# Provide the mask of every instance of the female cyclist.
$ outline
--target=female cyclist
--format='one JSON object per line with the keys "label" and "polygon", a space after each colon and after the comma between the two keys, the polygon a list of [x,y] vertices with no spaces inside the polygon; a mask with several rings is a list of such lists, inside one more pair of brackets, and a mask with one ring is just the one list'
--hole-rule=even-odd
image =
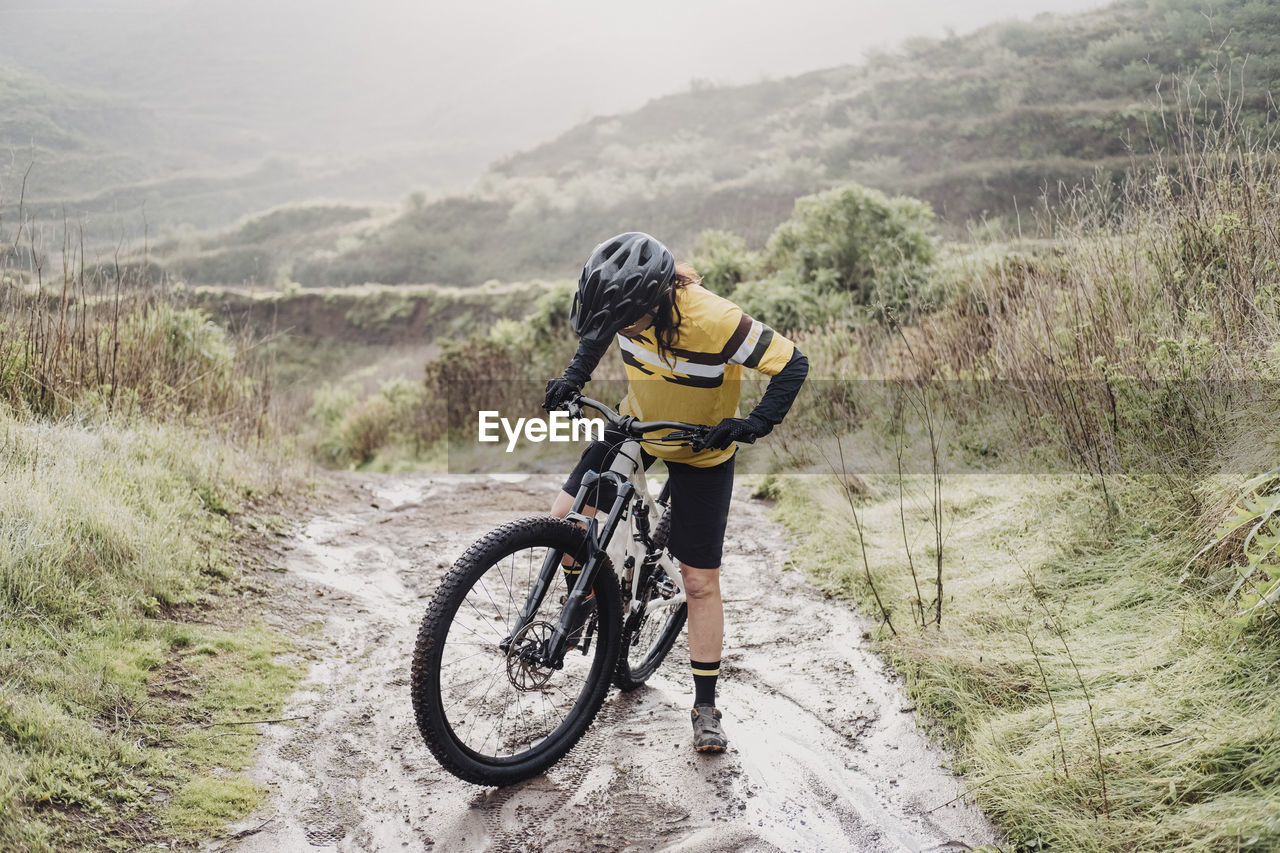
{"label": "female cyclist", "polygon": [[[584,386],[613,338],[619,343],[630,387],[618,410],[643,420],[664,419],[712,426],[701,452],[686,446],[652,445],[644,460],[646,468],[655,457],[663,459],[669,471],[672,523],[667,546],[680,565],[687,597],[689,649],[696,694],[692,711],[694,748],[701,752],[721,752],[728,746],[715,698],[722,650],[723,616],[719,571],[733,481],[736,441],[750,442],[769,433],[784,418],[808,372],[807,360],[790,341],[747,315],[733,303],[703,288],[693,267],[676,263],[670,251],[651,235],[629,231],[597,245],[583,268],[571,313],[571,326],[580,339],[577,352],[562,376],[548,382],[544,408],[559,409]],[[553,515],[566,516],[586,472],[608,470],[612,450],[622,439],[606,433],[605,440],[589,446],[553,504]],[[744,418],[736,417],[740,394],[739,381],[744,365],[772,377],[759,404]],[[597,506],[612,505],[613,488],[604,483],[594,501]]]}

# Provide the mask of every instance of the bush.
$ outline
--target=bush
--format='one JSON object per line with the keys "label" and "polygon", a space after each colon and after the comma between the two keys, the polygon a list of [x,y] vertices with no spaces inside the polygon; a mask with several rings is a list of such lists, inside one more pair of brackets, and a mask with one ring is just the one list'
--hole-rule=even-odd
{"label": "bush", "polygon": [[358,465],[370,461],[377,450],[387,444],[392,435],[394,412],[392,402],[382,393],[363,400],[346,412],[339,426],[339,433],[346,455]]}
{"label": "bush", "polygon": [[701,233],[692,251],[690,261],[702,277],[703,286],[723,296],[732,296],[740,283],[758,278],[760,263],[759,254],[749,250],[745,241],[738,235],[723,230],[708,230]]}
{"label": "bush", "polygon": [[337,467],[369,467],[382,452],[393,449],[407,461],[415,460],[442,435],[440,416],[425,385],[397,379],[383,383],[376,393],[363,397],[351,387],[333,387],[327,383],[314,392],[308,419],[318,427],[318,435],[311,437],[311,444],[320,462]]}
{"label": "bush", "polygon": [[931,234],[933,212],[923,201],[902,197],[890,199],[881,192],[856,185],[850,185],[798,199],[792,217],[775,231],[767,247],[769,266],[775,271],[772,277],[776,286],[802,288],[814,296],[841,295],[833,307],[847,314],[850,307],[867,305],[877,315],[892,314],[911,319],[928,300],[929,272],[936,254]]}
{"label": "bush", "polygon": [[747,314],[777,329],[786,331],[810,328],[817,324],[820,312],[805,288],[793,279],[789,280],[782,276],[775,276],[765,280],[753,280],[742,283],[734,292],[734,300]]}
{"label": "bush", "polygon": [[53,417],[92,414],[146,415],[189,422],[204,421],[246,433],[261,429],[269,394],[263,365],[247,336],[232,336],[200,310],[176,307],[166,296],[146,290],[131,289],[113,293],[99,282],[62,306],[46,297],[12,291],[0,311],[0,400],[16,410]]}
{"label": "bush", "polygon": [[549,290],[538,298],[533,312],[526,318],[525,325],[538,336],[563,336],[571,334],[569,323],[571,309],[576,290],[576,283],[566,281],[552,286]]}

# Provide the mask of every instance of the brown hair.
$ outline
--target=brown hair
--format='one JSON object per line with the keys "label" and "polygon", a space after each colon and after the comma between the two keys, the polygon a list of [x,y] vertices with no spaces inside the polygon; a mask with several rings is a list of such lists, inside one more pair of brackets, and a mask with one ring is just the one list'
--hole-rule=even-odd
{"label": "brown hair", "polygon": [[659,357],[674,368],[675,358],[673,347],[682,317],[676,302],[677,292],[686,286],[700,284],[701,277],[690,263],[684,261],[676,263],[671,288],[661,298],[656,310],[652,327]]}

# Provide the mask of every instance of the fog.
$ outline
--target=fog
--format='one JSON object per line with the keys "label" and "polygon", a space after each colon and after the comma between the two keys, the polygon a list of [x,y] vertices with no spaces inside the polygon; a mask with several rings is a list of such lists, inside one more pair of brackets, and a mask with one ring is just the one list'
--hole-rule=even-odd
{"label": "fog", "polygon": [[560,0],[538,3],[516,0],[458,3],[369,0],[356,3],[334,0],[117,0],[0,0],[0,65],[17,65],[66,84],[103,90],[141,102],[182,139],[226,162],[248,161],[271,154],[358,158],[415,154],[439,161],[438,183],[461,185],[494,158],[553,136],[586,117],[632,110],[653,97],[687,88],[694,79],[721,84],[744,83],[861,61],[869,51],[891,49],[906,37],[968,31],[997,19],[1097,7],[1097,0],[908,0],[865,2],[729,0],[658,0],[629,4]]}

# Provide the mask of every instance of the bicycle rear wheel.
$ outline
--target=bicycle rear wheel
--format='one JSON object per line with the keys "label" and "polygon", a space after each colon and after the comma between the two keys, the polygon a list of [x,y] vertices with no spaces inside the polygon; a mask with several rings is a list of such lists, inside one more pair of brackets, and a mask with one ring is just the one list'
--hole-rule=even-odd
{"label": "bicycle rear wheel", "polygon": [[[622,642],[623,646],[614,680],[615,685],[625,692],[639,688],[657,670],[678,638],[687,618],[687,605],[683,603],[676,606],[662,607],[663,595],[656,591],[653,584],[649,584],[650,592],[646,600],[645,609],[628,617],[624,626]],[[660,608],[654,613],[648,608],[657,603]]]}
{"label": "bicycle rear wheel", "polygon": [[[620,653],[614,679],[615,685],[625,692],[642,686],[661,664],[678,638],[687,618],[687,604],[669,605],[663,603],[672,598],[678,591],[663,569],[655,566],[641,582],[634,595],[642,604],[635,612],[624,614]],[[660,521],[653,538],[655,551],[661,552],[665,547],[670,527],[670,511]]]}
{"label": "bicycle rear wheel", "polygon": [[561,597],[570,587],[558,569],[530,624],[511,637],[520,612],[549,552],[586,562],[588,547],[584,530],[560,518],[534,517],[506,523],[472,545],[447,573],[422,622],[413,656],[411,690],[417,724],[428,747],[446,770],[467,781],[487,785],[509,785],[541,773],[558,761],[583,735],[603,703],[619,652],[620,620],[619,592],[611,564],[604,554],[593,583],[596,608],[594,642],[566,652],[560,668],[533,666],[518,651],[545,642],[561,616]]}

